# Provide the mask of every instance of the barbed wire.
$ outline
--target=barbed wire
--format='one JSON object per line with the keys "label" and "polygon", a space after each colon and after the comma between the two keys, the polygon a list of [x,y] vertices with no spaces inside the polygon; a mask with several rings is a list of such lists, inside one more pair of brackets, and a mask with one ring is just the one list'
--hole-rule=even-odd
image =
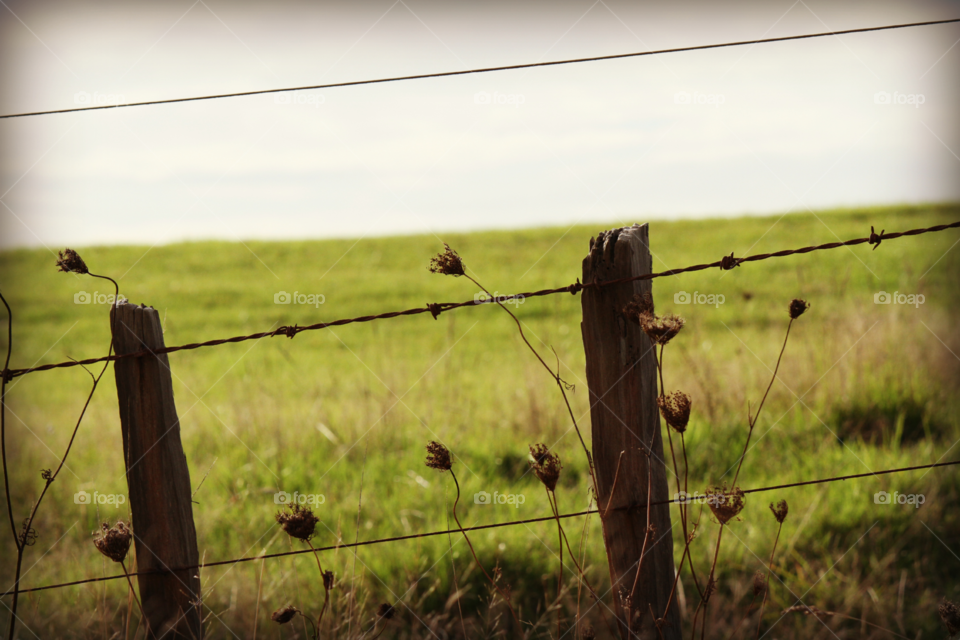
{"label": "barbed wire", "polygon": [[924,22],[908,23],[788,36],[702,45],[611,55],[491,67],[374,79],[241,92],[107,105],[102,105],[0,115],[0,119],[45,115],[118,108],[168,104],[277,93],[366,85],[433,78],[447,77],[532,68],[640,57],[645,56],[779,42],[849,34],[944,24],[960,22],[960,18]]}
{"label": "barbed wire", "polygon": [[[157,349],[78,360],[73,360],[21,369],[5,369],[2,373],[8,380],[30,373],[113,361],[128,358],[156,355],[278,336],[295,337],[298,333],[357,323],[430,313],[436,319],[441,313],[459,308],[489,304],[489,300],[475,299],[456,303],[429,303],[424,307],[337,320],[304,326],[282,326],[275,330]],[[749,256],[744,258],[735,258],[732,253],[718,261],[659,272],[606,281],[580,283],[579,278],[575,283],[561,287],[497,297],[501,302],[564,293],[576,294],[586,288],[599,288],[642,280],[647,280],[719,267],[724,270],[730,270],[745,263],[868,243],[877,248],[882,241],[946,230],[960,227],[960,221],[952,223],[886,234],[883,230],[878,235],[871,226],[871,235],[867,237]]]}
{"label": "barbed wire", "polygon": [[[461,533],[461,529],[444,530],[369,540],[360,542],[333,545],[308,549],[253,556],[174,568],[135,572],[80,580],[18,590],[21,594],[126,578],[141,575],[162,574],[263,560],[317,552],[359,547]],[[744,494],[760,493],[783,489],[820,484],[826,484],[860,478],[959,465],[960,460],[915,466],[791,483],[743,490]],[[555,521],[555,515],[462,528],[464,532],[477,531],[551,521]],[[564,519],[583,516],[599,513],[595,508],[582,511],[558,515]],[[684,498],[675,498],[648,503],[652,506],[683,502],[691,503],[696,501]],[[625,510],[635,511],[645,509],[648,504],[637,504],[611,508],[612,511]],[[12,595],[13,590],[0,594],[0,598]]]}

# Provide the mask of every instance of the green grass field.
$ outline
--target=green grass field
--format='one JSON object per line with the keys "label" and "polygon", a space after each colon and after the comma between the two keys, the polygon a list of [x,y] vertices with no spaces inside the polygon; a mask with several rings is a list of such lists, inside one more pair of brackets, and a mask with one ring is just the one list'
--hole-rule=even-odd
{"label": "green grass field", "polygon": [[[562,513],[587,508],[589,474],[557,387],[524,346],[510,317],[493,305],[321,330],[169,355],[185,450],[196,492],[194,510],[201,555],[207,562],[301,548],[275,524],[275,491],[323,494],[316,546],[452,528],[453,482],[424,464],[426,442],[440,439],[452,449],[463,495],[457,512],[466,526],[550,515],[544,489],[527,470],[527,445],[544,441],[558,452],[565,465],[557,493]],[[666,350],[665,385],[692,395],[693,413],[687,434],[692,488],[726,480],[744,444],[748,403],[755,407],[768,383],[786,330],[789,300],[804,297],[812,306],[793,326],[782,366],[758,424],[739,484],[747,488],[959,459],[960,306],[958,230],[910,238],[752,263],[726,273],[715,269],[654,280],[656,311],[680,313],[688,324]],[[960,474],[952,467],[749,495],[746,508],[724,537],[708,637],[728,637],[751,603],[753,574],[769,559],[777,524],[766,505],[785,498],[791,507],[777,550],[776,573],[762,623],[772,638],[890,638],[876,624],[908,638],[945,636],[935,608],[942,597],[960,602]],[[479,291],[465,279],[428,274],[426,266],[443,244],[431,235],[350,240],[76,247],[92,271],[119,279],[121,295],[159,310],[170,345],[471,298]],[[504,609],[488,606],[490,591],[459,534],[321,554],[338,579],[324,637],[358,637],[371,626],[378,603],[389,602],[399,611],[381,638],[461,637],[460,608],[470,637],[487,637]],[[74,493],[127,494],[112,366],[92,402],[64,470],[51,488],[37,518],[38,542],[26,552],[24,588],[119,572],[91,544],[99,520],[129,519],[129,505],[77,505]],[[856,237],[960,220],[960,204],[816,212],[773,217],[650,223],[655,270]],[[76,293],[112,294],[106,281],[57,272],[49,250],[0,252],[0,288],[14,310],[12,368],[105,355],[109,341],[108,304],[73,304]],[[301,556],[202,570],[207,638],[251,637],[257,618],[260,637],[307,637],[302,622],[278,627],[269,613],[288,603],[316,616],[324,597],[314,558]],[[9,384],[6,434],[14,517],[23,520],[43,486],[39,471],[57,466],[91,383],[86,372],[75,368],[25,375]],[[577,279],[590,236],[631,220],[604,225],[443,235],[487,290],[508,293],[565,285]],[[488,571],[498,563],[525,620],[540,621],[533,637],[556,637],[556,612],[544,612],[557,596],[557,525],[548,522],[473,533],[471,539]],[[121,579],[22,596],[19,637],[120,637],[128,605],[126,582]],[[584,436],[590,433],[578,297],[565,294],[527,300],[515,311],[539,351],[556,350]],[[564,521],[572,545],[585,533],[590,582],[612,603],[599,519]],[[699,572],[706,573],[719,526],[706,518],[692,549]],[[0,545],[0,576],[4,589],[12,586],[15,551],[4,516]],[[801,602],[844,614],[824,621],[779,612]],[[875,504],[874,493],[924,494],[923,507]],[[525,495],[523,505],[475,505],[478,491]],[[324,295],[322,306],[273,304],[280,291]],[[723,295],[720,306],[674,304],[680,291]],[[918,306],[874,304],[880,291],[924,295]],[[682,609],[688,626],[698,598],[685,570]],[[564,626],[577,607],[576,577],[568,569]],[[601,638],[607,632],[597,606],[585,597],[581,605]],[[737,632],[752,638],[758,619],[752,613]],[[676,554],[683,548],[678,526],[674,528]]]}

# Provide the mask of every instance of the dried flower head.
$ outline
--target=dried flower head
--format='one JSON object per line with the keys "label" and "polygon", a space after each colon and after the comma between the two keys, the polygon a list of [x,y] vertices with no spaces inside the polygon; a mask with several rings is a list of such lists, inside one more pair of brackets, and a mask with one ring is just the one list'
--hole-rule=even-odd
{"label": "dried flower head", "polygon": [[678,334],[685,324],[685,320],[680,316],[669,314],[662,316],[658,316],[650,312],[646,312],[639,315],[639,321],[641,328],[655,345],[665,345]]}
{"label": "dried flower head", "polygon": [[295,504],[289,506],[289,511],[280,510],[275,516],[276,520],[282,527],[285,532],[292,537],[307,542],[315,535],[315,528],[319,518],[315,516],[310,508]]}
{"label": "dried flower head", "polygon": [[789,309],[789,314],[791,319],[796,319],[802,315],[810,306],[810,303],[800,299],[794,299],[790,302]]}
{"label": "dried flower head", "polygon": [[323,582],[324,588],[327,591],[331,590],[334,586],[334,574],[331,570],[327,570],[322,573]]}
{"label": "dried flower head", "polygon": [[786,500],[780,500],[775,507],[772,502],[769,507],[777,521],[781,524],[784,522],[788,514],[788,506]]}
{"label": "dried flower head", "polygon": [[834,615],[834,612],[820,610],[815,606],[798,605],[787,608],[782,612],[784,615],[788,613],[800,613],[806,616],[810,616],[812,615],[818,618],[830,617]]}
{"label": "dried flower head", "polygon": [[431,441],[426,445],[427,454],[426,465],[430,468],[445,471],[452,469],[452,462],[449,450],[443,445],[435,441]]}
{"label": "dried flower head", "polygon": [[745,496],[743,490],[738,487],[734,487],[728,491],[725,485],[721,487],[707,488],[707,498],[708,506],[721,524],[725,524],[736,516],[743,510],[745,503]]}
{"label": "dried flower head", "polygon": [[669,426],[673,428],[679,433],[684,433],[689,420],[691,408],[691,400],[687,395],[680,391],[674,393],[658,397],[657,402],[661,414]]}
{"label": "dried flower head", "polygon": [[63,251],[58,251],[59,256],[56,263],[59,272],[71,272],[88,275],[89,271],[85,263],[78,253],[68,248]]}
{"label": "dried flower head", "polygon": [[396,612],[395,608],[391,605],[387,603],[383,603],[378,607],[377,614],[378,618],[388,619],[388,620],[393,618]]}
{"label": "dried flower head", "polygon": [[595,640],[596,636],[595,630],[592,624],[588,623],[583,627],[581,632],[581,636],[583,640]]}
{"label": "dried flower head", "polygon": [[35,544],[38,538],[38,533],[36,529],[30,525],[30,518],[25,518],[22,523],[21,530],[18,535],[18,538],[22,546],[31,546]]}
{"label": "dried flower head", "polygon": [[938,607],[938,613],[945,626],[947,627],[948,633],[951,637],[960,630],[960,606],[944,598]]}
{"label": "dried flower head", "polygon": [[287,606],[274,611],[271,616],[271,619],[281,625],[291,621],[300,611],[296,608],[291,606]]}
{"label": "dried flower head", "polygon": [[431,261],[429,269],[430,272],[446,275],[461,276],[465,275],[464,266],[462,259],[447,243],[444,243],[445,251],[436,255]]}
{"label": "dried flower head", "polygon": [[132,538],[132,530],[122,521],[118,521],[112,528],[105,522],[101,524],[100,528],[94,536],[94,544],[99,551],[105,556],[115,562],[123,562],[128,552]]}
{"label": "dried flower head", "polygon": [[529,445],[530,454],[532,458],[531,465],[537,477],[545,486],[551,492],[555,491],[562,467],[560,459],[558,455],[550,452],[546,444]]}
{"label": "dried flower head", "polygon": [[632,299],[622,310],[623,315],[630,321],[636,324],[640,323],[639,317],[645,313],[654,314],[654,302],[651,294],[648,292],[643,294],[634,294]]}
{"label": "dried flower head", "polygon": [[53,477],[52,471],[49,469],[43,469],[41,472],[41,478],[49,482],[52,481]]}
{"label": "dried flower head", "polygon": [[753,587],[753,591],[754,597],[761,595],[766,591],[766,576],[763,571],[759,570],[754,574]]}

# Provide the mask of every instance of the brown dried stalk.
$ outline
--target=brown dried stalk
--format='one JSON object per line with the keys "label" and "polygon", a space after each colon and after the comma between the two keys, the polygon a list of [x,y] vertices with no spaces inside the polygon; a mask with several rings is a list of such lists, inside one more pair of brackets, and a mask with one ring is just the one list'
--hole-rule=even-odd
{"label": "brown dried stalk", "polygon": [[[39,535],[33,527],[37,512],[49,488],[64,466],[84,417],[99,383],[109,365],[109,361],[105,362],[99,374],[95,376],[87,371],[93,380],[93,384],[76,423],[65,451],[56,469],[52,472],[44,470],[41,475],[45,484],[33,506],[29,516],[25,519],[19,532],[14,522],[10,497],[5,442],[6,383],[8,382],[9,361],[12,348],[12,314],[7,301],[3,299],[9,318],[7,359],[2,376],[2,391],[0,391],[0,450],[4,471],[4,479],[8,508],[8,515],[17,551],[17,558],[8,638],[13,638],[16,626],[20,581],[24,554],[27,547],[34,544]],[[82,259],[75,251],[67,248],[65,252],[61,252],[56,264],[59,271],[76,273],[110,281],[115,286],[114,306],[119,298],[119,286],[111,277],[91,273]],[[113,324],[115,320],[112,314],[111,319],[111,339],[108,350],[107,358],[113,353]]]}
{"label": "brown dried stalk", "polygon": [[[788,503],[784,500],[780,500],[775,507],[771,502],[770,509],[778,523],[778,529],[768,565],[771,578],[773,575],[773,568],[774,556],[783,525],[788,513]],[[767,580],[767,587],[764,591],[761,603],[756,634],[756,638],[759,639],[759,634],[762,621],[763,610],[769,589],[769,580]]]}

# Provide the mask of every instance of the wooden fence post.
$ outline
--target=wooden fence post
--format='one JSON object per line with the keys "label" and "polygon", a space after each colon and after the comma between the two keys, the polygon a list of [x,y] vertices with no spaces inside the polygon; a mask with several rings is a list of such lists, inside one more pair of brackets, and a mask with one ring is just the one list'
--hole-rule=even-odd
{"label": "wooden fence post", "polygon": [[[171,372],[166,354],[116,360],[115,370],[125,461],[138,571],[163,570],[173,567],[199,565],[199,557],[191,501],[191,486],[188,467],[181,443],[179,421],[174,401]],[[142,606],[148,623],[150,638],[202,638],[199,569],[139,576],[138,582]],[[152,308],[121,302],[110,312],[116,354],[124,354],[165,347],[158,312]]]}
{"label": "wooden fence post", "polygon": [[[603,520],[603,532],[621,637],[679,639],[681,635],[679,606],[675,598],[659,637],[650,610],[663,616],[675,576],[669,505],[653,506],[650,520],[656,531],[649,539],[632,605],[634,622],[641,616],[639,629],[628,630],[622,597],[630,594],[636,579],[647,521],[646,508],[629,508],[647,503],[648,459],[641,451],[653,439],[651,501],[668,500],[668,485],[657,404],[657,367],[651,343],[638,324],[625,317],[623,309],[636,295],[651,292],[651,280],[584,289],[582,295],[582,329],[591,412],[592,446],[600,508],[607,506],[621,452],[623,456],[610,511]],[[652,265],[647,224],[606,231],[591,240],[591,250],[582,263],[583,282],[605,281],[651,273]]]}

